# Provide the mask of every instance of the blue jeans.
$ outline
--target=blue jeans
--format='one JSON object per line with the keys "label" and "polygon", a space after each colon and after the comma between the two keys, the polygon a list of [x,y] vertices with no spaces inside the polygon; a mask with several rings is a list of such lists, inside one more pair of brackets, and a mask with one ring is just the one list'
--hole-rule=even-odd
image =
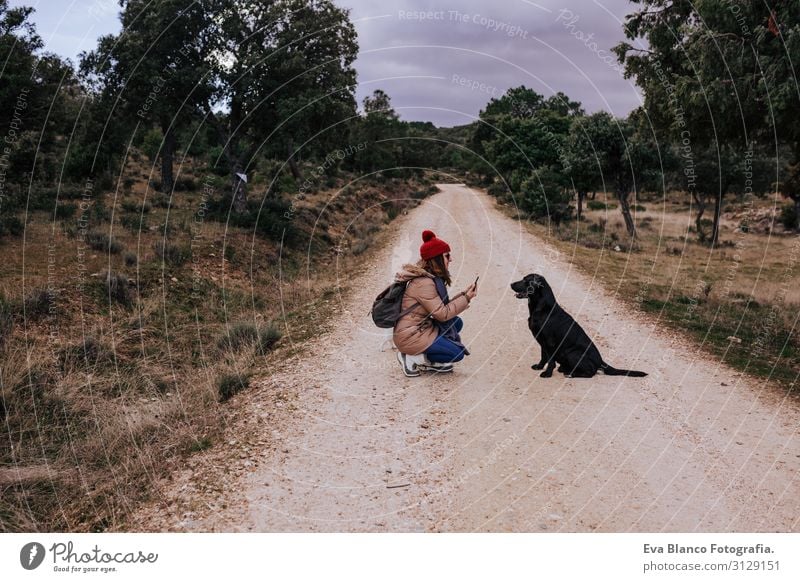
{"label": "blue jeans", "polygon": [[[461,361],[464,357],[464,351],[462,347],[457,345],[440,334],[430,347],[424,352],[430,362],[437,363],[448,363]],[[460,333],[463,327],[463,320],[459,317],[455,317],[447,323],[451,325]]]}

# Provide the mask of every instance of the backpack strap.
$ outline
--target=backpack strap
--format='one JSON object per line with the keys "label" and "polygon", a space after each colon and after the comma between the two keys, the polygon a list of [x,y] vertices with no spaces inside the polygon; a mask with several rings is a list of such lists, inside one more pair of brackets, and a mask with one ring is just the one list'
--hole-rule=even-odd
{"label": "backpack strap", "polygon": [[[410,307],[402,312],[398,318],[397,322],[404,316],[411,312],[411,311],[422,304],[419,302],[415,302],[415,304]],[[433,313],[428,313],[416,326],[417,329],[421,328],[428,318],[432,318]],[[406,282],[406,286],[409,284],[412,279]],[[419,278],[418,276],[414,278]]]}

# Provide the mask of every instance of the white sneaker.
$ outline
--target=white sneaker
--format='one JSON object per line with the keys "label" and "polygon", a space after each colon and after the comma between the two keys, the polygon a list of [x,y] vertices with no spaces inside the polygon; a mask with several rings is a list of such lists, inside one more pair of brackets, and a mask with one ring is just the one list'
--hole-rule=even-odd
{"label": "white sneaker", "polygon": [[420,375],[419,368],[425,364],[425,359],[424,355],[410,355],[404,354],[398,351],[397,354],[397,358],[401,365],[405,376],[410,377],[416,377]]}
{"label": "white sneaker", "polygon": [[427,371],[439,373],[444,373],[453,372],[454,368],[453,363],[437,363],[431,362],[426,359],[426,363],[418,368],[423,371]]}

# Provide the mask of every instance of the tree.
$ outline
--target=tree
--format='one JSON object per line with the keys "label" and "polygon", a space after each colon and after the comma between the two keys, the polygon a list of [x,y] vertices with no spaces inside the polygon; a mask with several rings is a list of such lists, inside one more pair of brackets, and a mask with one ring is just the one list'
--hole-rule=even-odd
{"label": "tree", "polygon": [[610,127],[603,114],[597,113],[587,117],[576,117],[571,124],[566,146],[567,152],[566,165],[563,171],[568,175],[571,187],[575,191],[577,202],[577,219],[581,221],[583,202],[590,191],[594,192],[603,185],[602,164],[603,152],[597,149],[610,141],[604,134]]}
{"label": "tree", "polygon": [[176,147],[176,135],[198,108],[210,100],[214,89],[210,66],[216,41],[211,35],[214,29],[215,12],[220,6],[220,1],[193,2],[185,0],[165,0],[158,2],[147,0],[120,0],[122,31],[117,35],[108,35],[101,37],[95,50],[81,55],[80,68],[84,81],[98,99],[106,101],[112,117],[110,122],[131,131],[142,123],[146,132],[154,122],[164,134],[159,153],[161,161],[161,191],[171,192],[174,184],[173,164]]}
{"label": "tree", "polygon": [[368,96],[363,99],[363,109],[366,117],[375,116],[391,120],[396,120],[400,117],[392,107],[390,97],[382,89],[376,89],[371,96]]}
{"label": "tree", "polygon": [[[8,8],[8,0],[0,0],[0,56],[4,62],[0,79],[0,133],[3,145],[0,149],[0,235],[7,230],[16,230],[19,224],[14,215],[26,197],[22,187],[33,182],[56,177],[58,167],[56,158],[63,150],[64,145],[55,139],[55,135],[64,133],[68,126],[68,116],[65,97],[77,88],[71,65],[55,55],[42,52],[43,43],[30,19],[34,8],[24,7]],[[55,200],[38,200],[34,204],[54,204]]]}
{"label": "tree", "polygon": [[355,71],[352,65],[358,52],[355,30],[348,17],[348,11],[335,6],[330,0],[276,0],[268,4],[258,0],[221,0],[223,8],[214,20],[218,48],[214,56],[214,76],[217,88],[214,98],[202,106],[203,117],[217,130],[232,174],[233,210],[243,213],[247,205],[247,191],[235,176],[240,173],[247,174],[257,152],[279,152],[286,155],[291,172],[298,181],[301,177],[294,140],[304,142],[313,138],[318,149],[329,147],[342,134],[335,130],[355,114]]}
{"label": "tree", "polygon": [[354,137],[357,142],[366,144],[366,147],[357,152],[353,160],[353,166],[361,172],[372,172],[395,167],[402,163],[404,143],[397,138],[405,137],[408,126],[399,121],[399,117],[392,106],[390,97],[382,89],[376,89],[372,95],[364,98],[362,102],[364,114],[354,121]]}
{"label": "tree", "polygon": [[[643,8],[627,17],[625,31],[629,40],[646,39],[648,49],[636,48],[625,41],[615,48],[628,77],[635,77],[645,96],[645,109],[658,130],[668,130],[683,152],[687,165],[695,156],[741,159],[753,146],[753,142],[772,143],[776,138],[792,147],[794,160],[800,160],[800,129],[795,121],[800,99],[793,66],[800,58],[800,16],[796,2],[756,3],[732,3],[725,0],[632,0]],[[733,183],[724,177],[716,181],[717,191],[704,186],[699,190],[705,198],[713,197],[715,206],[711,244],[717,243],[719,232],[718,219],[725,194]],[[783,192],[788,196],[794,196],[791,186]],[[800,208],[799,192],[794,202]],[[708,148],[716,150],[707,155]]]}
{"label": "tree", "polygon": [[[586,192],[597,185],[598,178],[605,189],[612,189],[619,203],[627,231],[632,240],[636,238],[636,230],[631,211],[631,194],[653,184],[660,171],[655,145],[652,137],[648,134],[641,110],[634,110],[627,119],[615,119],[606,112],[598,112],[576,123],[574,138],[579,146],[572,151],[575,160],[574,177]],[[586,158],[578,159],[590,152],[595,164],[585,162]],[[596,164],[596,170],[592,166]]]}

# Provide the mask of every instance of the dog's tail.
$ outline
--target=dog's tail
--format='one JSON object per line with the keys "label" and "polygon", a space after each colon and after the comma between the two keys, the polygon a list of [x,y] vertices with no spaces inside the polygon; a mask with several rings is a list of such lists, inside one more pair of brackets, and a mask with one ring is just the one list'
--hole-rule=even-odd
{"label": "dog's tail", "polygon": [[609,375],[617,376],[640,377],[644,377],[648,375],[646,372],[631,370],[617,369],[611,366],[603,361],[600,367],[604,374]]}

